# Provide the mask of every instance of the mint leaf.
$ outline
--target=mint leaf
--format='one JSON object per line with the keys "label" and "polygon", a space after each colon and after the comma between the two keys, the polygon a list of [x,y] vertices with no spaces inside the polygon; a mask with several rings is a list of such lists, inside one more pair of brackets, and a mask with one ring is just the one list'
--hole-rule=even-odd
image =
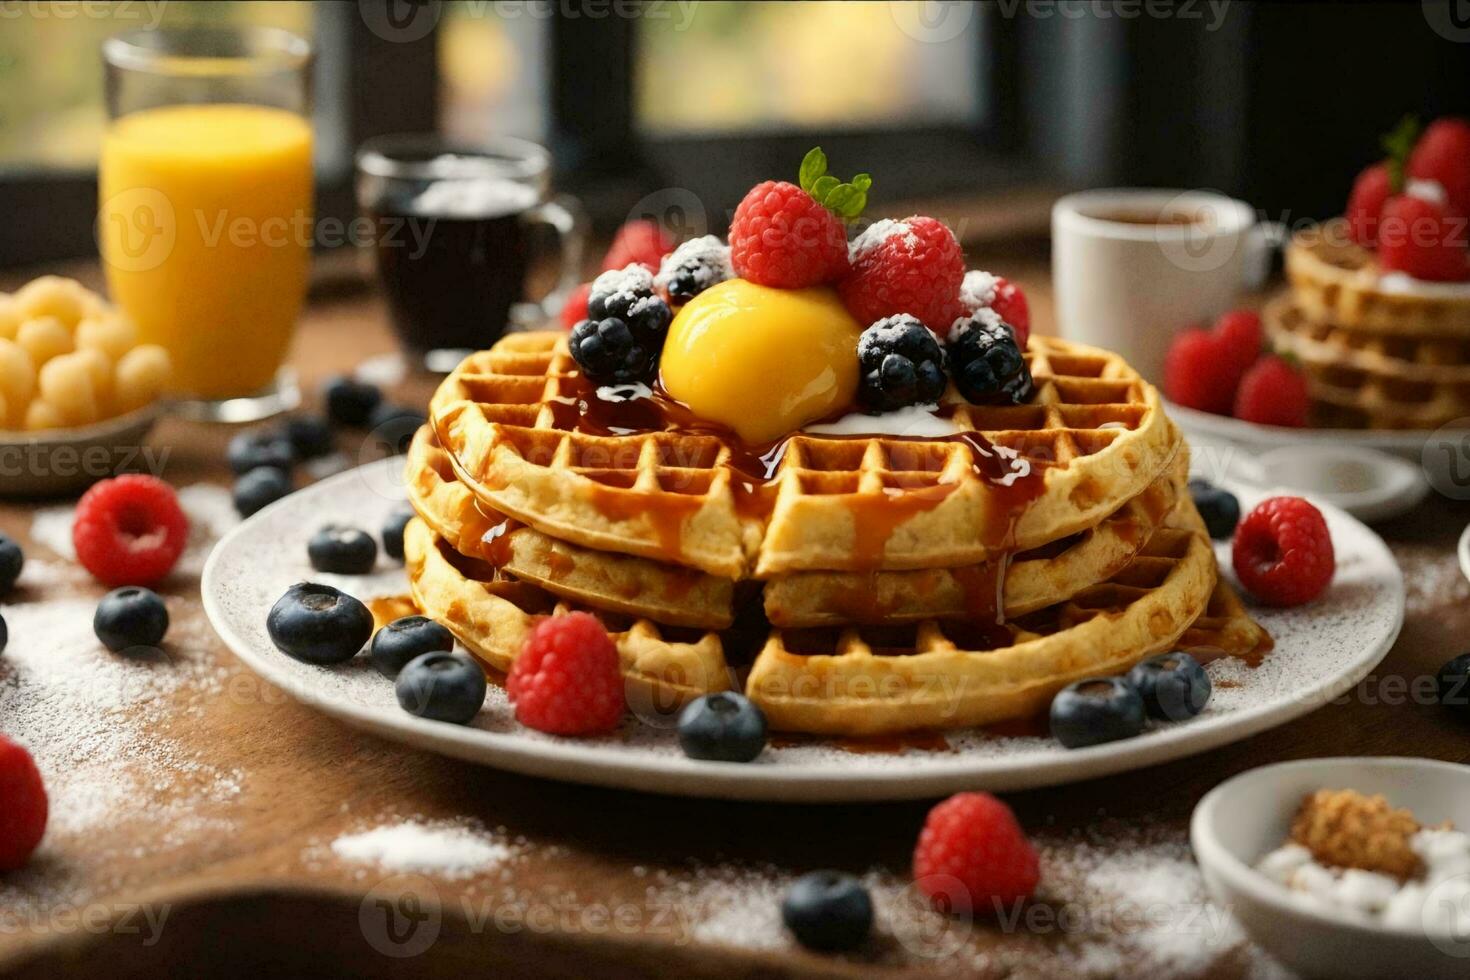
{"label": "mint leaf", "polygon": [[1403,191],[1405,184],[1405,169],[1407,160],[1417,141],[1419,133],[1419,125],[1417,117],[1410,115],[1405,115],[1392,131],[1381,138],[1381,146],[1389,155],[1385,162],[1389,176],[1392,191],[1397,194]]}
{"label": "mint leaf", "polygon": [[839,185],[838,179],[830,175],[824,175],[816,179],[808,191],[812,198],[820,203],[824,203],[828,194]]}
{"label": "mint leaf", "polygon": [[866,204],[866,192],[851,183],[845,183],[837,186],[821,201],[826,208],[845,220],[851,221],[860,215]]}
{"label": "mint leaf", "polygon": [[799,169],[799,185],[804,191],[811,192],[814,184],[827,172],[827,159],[820,147],[814,147],[804,156]]}
{"label": "mint leaf", "polygon": [[872,179],[870,175],[866,173],[860,173],[853,178],[851,183],[861,191],[865,192],[871,188],[872,184]]}

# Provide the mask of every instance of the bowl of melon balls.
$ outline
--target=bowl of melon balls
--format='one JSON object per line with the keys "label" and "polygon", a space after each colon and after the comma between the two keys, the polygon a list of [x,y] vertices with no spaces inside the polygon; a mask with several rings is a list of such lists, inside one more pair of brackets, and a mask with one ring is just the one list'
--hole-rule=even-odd
{"label": "bowl of melon balls", "polygon": [[143,443],[157,418],[171,368],[168,352],[154,344],[140,344],[132,323],[98,294],[72,279],[48,275],[32,280],[9,295],[0,292],[0,496],[38,496],[68,493],[116,472],[145,464]]}

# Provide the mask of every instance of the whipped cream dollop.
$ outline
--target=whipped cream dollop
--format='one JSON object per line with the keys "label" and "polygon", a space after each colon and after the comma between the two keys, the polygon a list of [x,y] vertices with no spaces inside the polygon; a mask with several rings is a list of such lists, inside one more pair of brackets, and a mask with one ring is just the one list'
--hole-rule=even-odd
{"label": "whipped cream dollop", "polygon": [[1254,867],[1267,878],[1291,890],[1302,901],[1348,917],[1365,918],[1389,927],[1429,934],[1463,936],[1470,932],[1470,835],[1455,830],[1422,829],[1410,838],[1410,846],[1423,862],[1422,876],[1403,881],[1386,874],[1354,868],[1336,868],[1316,862],[1308,848],[1291,841],[1264,856]]}
{"label": "whipped cream dollop", "polygon": [[809,424],[801,430],[809,434],[843,436],[884,435],[898,437],[933,438],[955,435],[960,431],[953,421],[937,414],[938,405],[919,404],[872,416],[861,412],[851,412],[831,422]]}

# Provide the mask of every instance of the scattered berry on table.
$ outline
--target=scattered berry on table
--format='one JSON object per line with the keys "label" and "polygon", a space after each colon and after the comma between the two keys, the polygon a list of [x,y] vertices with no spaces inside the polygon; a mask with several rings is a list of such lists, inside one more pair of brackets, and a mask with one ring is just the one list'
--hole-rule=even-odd
{"label": "scattered berry on table", "polygon": [[1143,701],[1146,712],[1152,717],[1163,720],[1180,721],[1196,716],[1204,709],[1212,693],[1212,684],[1206,670],[1188,653],[1178,651],[1149,658],[1137,665],[1128,673],[1128,681],[1138,692]]}
{"label": "scattered berry on table", "polygon": [[240,476],[233,487],[233,502],[238,513],[243,517],[248,517],[292,492],[293,488],[291,474],[285,470],[274,467],[259,467]]}
{"label": "scattered berry on table", "polygon": [[1458,215],[1470,215],[1470,119],[1447,117],[1433,121],[1419,138],[1408,158],[1405,170],[1406,176],[1416,181],[1433,181],[1439,185],[1451,210]]}
{"label": "scattered berry on table", "polygon": [[559,314],[562,326],[569,330],[579,322],[588,317],[588,306],[592,284],[588,282],[575,287],[568,295]]}
{"label": "scattered berry on table", "polygon": [[1015,333],[1018,346],[1024,349],[1028,343],[1030,332],[1029,305],[1023,291],[1016,285],[1005,278],[982,270],[969,270],[964,274],[959,293],[960,303],[966,313],[972,315],[983,309],[992,309]]}
{"label": "scattered berry on table", "polygon": [[164,578],[176,563],[187,543],[189,524],[171,485],[152,476],[130,474],[98,482],[83,495],[77,506],[71,535],[78,559],[90,573],[105,585],[150,585]]}
{"label": "scattered berry on table", "polygon": [[8,628],[4,619],[3,615],[0,615],[0,653],[3,653],[8,643]]}
{"label": "scattered berry on table", "polygon": [[857,347],[860,369],[859,399],[865,409],[875,412],[885,412],[916,404],[936,404],[946,387],[944,352],[934,334],[918,319],[908,314],[883,318],[869,326],[860,336]]}
{"label": "scattered berry on table", "polygon": [[0,597],[7,595],[14,587],[21,573],[24,563],[24,554],[18,543],[4,534],[0,534]]}
{"label": "scattered berry on table", "polygon": [[357,528],[331,524],[323,527],[309,540],[307,549],[310,562],[317,571],[350,575],[363,575],[371,572],[377,558],[377,544],[374,538],[366,532]]}
{"label": "scattered berry on table", "polygon": [[782,920],[801,945],[814,950],[828,952],[851,950],[862,944],[870,934],[873,918],[873,905],[869,894],[856,876],[832,870],[821,870],[808,873],[797,879],[782,899],[781,908]]}
{"label": "scattered berry on table", "polygon": [[1386,163],[1377,163],[1366,168],[1359,173],[1352,186],[1345,211],[1350,237],[1356,243],[1368,248],[1376,248],[1378,227],[1384,203],[1393,193],[1391,177]]}
{"label": "scattered berry on table", "polygon": [[958,300],[965,269],[961,248],[949,228],[934,218],[917,216],[899,221],[885,219],[874,223],[855,239],[851,247],[851,271],[837,286],[846,307],[860,323],[870,323],[887,316],[903,313],[914,315],[939,336],[946,336],[957,316],[965,313]]}
{"label": "scattered berry on table", "polygon": [[453,651],[454,639],[449,629],[421,614],[398,619],[378,630],[371,641],[370,658],[375,667],[384,677],[395,678],[407,663],[427,653]]}
{"label": "scattered berry on table", "polygon": [[385,402],[374,409],[368,418],[367,427],[375,438],[383,444],[390,453],[397,455],[405,454],[414,436],[426,422],[426,415],[417,409]]}
{"label": "scattered berry on table", "polygon": [[17,870],[25,866],[43,838],[48,818],[49,803],[41,775],[31,755],[19,745],[0,734],[0,799],[5,802],[0,808],[0,872]]}
{"label": "scattered berry on table", "polygon": [[94,615],[94,632],[106,648],[115,653],[141,648],[152,649],[160,645],[169,627],[169,615],[163,599],[149,589],[136,586],[128,586],[112,591],[100,601]]}
{"label": "scattered berry on table", "polygon": [[1442,706],[1453,710],[1470,719],[1470,653],[1463,653],[1446,662],[1439,670],[1436,678],[1438,703]]}
{"label": "scattered berry on table", "polygon": [[637,264],[652,272],[658,268],[662,258],[674,248],[675,242],[655,221],[648,219],[637,219],[626,222],[616,233],[604,258],[602,270],[621,270],[630,264]]}
{"label": "scattered berry on table", "polygon": [[487,688],[486,676],[479,664],[466,655],[443,651],[426,653],[407,663],[398,674],[395,686],[395,693],[400,706],[409,713],[422,718],[455,724],[466,724],[473,719],[483,705]]}
{"label": "scattered berry on table", "polygon": [[928,814],[914,851],[913,876],[916,887],[944,912],[992,913],[1032,895],[1040,880],[1038,856],[1009,807],[991,794],[969,792],[957,794],[936,805]]}
{"label": "scattered berry on table", "polygon": [[1231,538],[1239,522],[1241,515],[1239,501],[1233,494],[1202,479],[1191,479],[1188,485],[1193,501],[1202,518],[1211,537],[1216,540],[1227,540]]}
{"label": "scattered berry on table", "polygon": [[973,404],[1022,404],[1034,396],[1034,383],[1014,335],[993,311],[981,310],[970,318],[957,321],[949,335],[948,354],[952,377],[961,395]]}
{"label": "scattered berry on table", "polygon": [[271,429],[261,429],[253,431],[239,433],[230,440],[227,451],[227,460],[232,472],[238,476],[262,466],[270,466],[282,469],[290,469],[294,464],[296,458],[294,449],[289,439],[281,432]]}
{"label": "scattered berry on table", "polygon": [[1067,686],[1054,697],[1050,710],[1050,731],[1054,738],[1066,748],[1080,748],[1135,737],[1144,731],[1146,713],[1145,704],[1138,690],[1123,679],[1113,677],[1083,680]]}
{"label": "scattered berry on table", "polygon": [[767,722],[761,709],[747,698],[737,692],[727,691],[704,695],[691,702],[681,711],[678,721],[678,738],[685,755],[693,759],[732,762],[748,762],[760,755],[767,742]]}
{"label": "scattered berry on table", "polygon": [[289,442],[297,459],[314,459],[330,454],[336,448],[332,429],[326,417],[315,415],[299,415],[288,418],[285,422],[282,430],[285,437]]}
{"label": "scattered berry on table", "polygon": [[1462,281],[1470,279],[1470,253],[1465,246],[1465,220],[1445,204],[1408,194],[1401,194],[1390,198],[1384,205],[1378,231],[1378,256],[1381,269],[1404,272],[1413,278],[1429,281]]}
{"label": "scattered berry on table", "polygon": [[381,530],[381,534],[384,552],[391,560],[404,561],[404,535],[407,523],[417,515],[407,503],[394,508],[384,520]]}
{"label": "scattered berry on table", "polygon": [[335,423],[350,426],[362,426],[367,422],[370,415],[382,400],[382,393],[376,386],[344,376],[338,376],[329,380],[322,389],[328,417]]}
{"label": "scattered berry on table", "polygon": [[290,587],[273,606],[267,617],[267,631],[278,649],[297,660],[316,665],[340,663],[355,657],[372,635],[373,621],[370,611],[359,600],[327,585],[303,582]]}
{"label": "scattered berry on table", "polygon": [[1335,569],[1334,551],[1330,533],[1321,512],[1303,498],[1282,496],[1266,499],[1243,519],[1236,530],[1232,555],[1233,565],[1241,584],[1261,602],[1275,606],[1293,606],[1305,603],[1319,596],[1331,582]]}
{"label": "scattered berry on table", "polygon": [[655,279],[655,286],[664,292],[671,304],[680,305],[713,286],[733,276],[729,247],[712,234],[685,241],[664,258]]}
{"label": "scattered berry on table", "polygon": [[1306,379],[1291,363],[1276,355],[1266,355],[1259,360],[1242,376],[1234,404],[1234,417],[1253,423],[1289,427],[1303,427],[1307,425],[1310,402]]}
{"label": "scattered berry on table", "polygon": [[585,735],[609,732],[616,728],[624,715],[626,702],[617,649],[601,622],[589,613],[575,612],[544,619],[534,628],[508,674],[506,687],[518,720],[527,727],[558,735]]}
{"label": "scattered berry on table", "polygon": [[1233,373],[1233,361],[1223,355],[1217,338],[1202,328],[1191,328],[1181,332],[1174,337],[1166,353],[1164,365],[1164,390],[1168,398],[1176,404],[1200,411],[1223,415],[1231,414],[1237,378]]}

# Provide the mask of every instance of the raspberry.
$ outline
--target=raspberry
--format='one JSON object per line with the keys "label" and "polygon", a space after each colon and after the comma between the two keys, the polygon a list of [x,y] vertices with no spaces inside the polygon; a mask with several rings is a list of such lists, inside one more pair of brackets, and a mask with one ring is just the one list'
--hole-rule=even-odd
{"label": "raspberry", "polygon": [[1200,328],[1192,328],[1182,332],[1175,337],[1166,354],[1164,368],[1164,387],[1167,397],[1176,404],[1202,411],[1225,415],[1229,414],[1234,396],[1233,368],[1229,359],[1223,356],[1217,338]]}
{"label": "raspberry", "polygon": [[846,307],[860,323],[871,323],[888,316],[906,313],[917,317],[939,336],[946,337],[954,321],[955,302],[965,273],[962,251],[952,232],[935,218],[914,216],[903,221],[879,220],[855,239],[851,252],[852,271],[840,282],[838,288]]}
{"label": "raspberry", "polygon": [[1238,381],[1256,361],[1261,351],[1263,334],[1260,316],[1254,310],[1236,309],[1220,315],[1215,322],[1212,333],[1222,353],[1230,362],[1234,378]]}
{"label": "raspberry", "polygon": [[959,295],[960,303],[968,313],[973,314],[983,307],[993,309],[1001,320],[1012,327],[1019,347],[1025,349],[1029,337],[1030,329],[1029,306],[1025,295],[1019,287],[1005,278],[980,270],[970,270],[964,274]]}
{"label": "raspberry", "polygon": [[71,534],[78,559],[100,582],[110,586],[154,584],[173,568],[185,546],[190,526],[171,485],[152,476],[131,474],[100,482],[85,493],[78,504]]}
{"label": "raspberry", "polygon": [[578,286],[568,295],[560,314],[560,321],[563,327],[569,330],[582,320],[588,318],[588,304],[592,283],[588,282]]}
{"label": "raspberry", "polygon": [[625,710],[625,694],[617,650],[603,625],[591,613],[575,612],[542,620],[534,629],[509,672],[506,687],[518,720],[524,725],[550,734],[571,735],[600,734],[618,727]]}
{"label": "raspberry", "polygon": [[1431,281],[1461,281],[1470,279],[1470,260],[1467,256],[1467,228],[1465,218],[1456,215],[1446,205],[1420,197],[1405,194],[1392,197],[1385,203],[1379,228],[1379,262],[1384,269],[1404,272],[1414,278]]}
{"label": "raspberry", "polygon": [[1384,203],[1392,195],[1392,182],[1387,163],[1377,163],[1363,170],[1355,180],[1350,193],[1345,211],[1350,237],[1356,243],[1368,248],[1376,248],[1378,227]]}
{"label": "raspberry", "polygon": [[913,875],[917,888],[938,905],[943,902],[951,907],[940,911],[967,912],[1000,911],[999,907],[1031,896],[1040,878],[1038,857],[1009,807],[995,797],[985,793],[959,793],[936,805],[929,813],[914,852]]}
{"label": "raspberry", "polygon": [[1307,385],[1303,376],[1286,360],[1276,355],[1266,355],[1248,370],[1242,379],[1235,398],[1233,415],[1237,418],[1259,424],[1293,427],[1304,427],[1307,423],[1309,403]]}
{"label": "raspberry", "polygon": [[16,870],[25,865],[43,837],[48,817],[48,800],[42,779],[33,759],[24,748],[4,737],[0,736],[0,812],[0,872]]}
{"label": "raspberry", "polygon": [[1312,504],[1299,497],[1273,497],[1264,501],[1242,520],[1236,531],[1232,554],[1233,566],[1242,584],[1261,602],[1274,606],[1296,606],[1314,599],[1326,589],[1334,574],[1335,562],[1331,537],[1323,516]]}
{"label": "raspberry", "polygon": [[1429,125],[1414,147],[1407,161],[1406,173],[1411,179],[1437,182],[1443,190],[1450,209],[1457,214],[1470,215],[1470,121],[1457,118],[1441,118]]}
{"label": "raspberry", "polygon": [[603,270],[620,270],[633,263],[644,266],[651,273],[657,271],[663,256],[673,250],[675,244],[653,220],[640,219],[627,222],[616,233],[602,264]]}
{"label": "raspberry", "polygon": [[[736,208],[729,231],[730,259],[734,271],[743,279],[776,288],[802,288],[835,281],[848,271],[848,253],[845,229],[841,220],[800,187],[786,182],[766,181],[751,189]],[[861,321],[872,322],[877,316]]]}

